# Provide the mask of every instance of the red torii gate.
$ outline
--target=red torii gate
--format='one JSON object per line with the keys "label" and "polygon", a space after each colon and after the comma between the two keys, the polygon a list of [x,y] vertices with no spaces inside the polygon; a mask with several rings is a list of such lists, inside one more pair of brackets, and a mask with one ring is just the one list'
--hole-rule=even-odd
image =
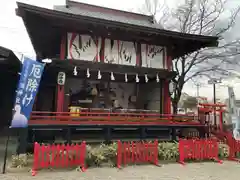
{"label": "red torii gate", "polygon": [[[219,114],[219,130],[222,131],[223,131],[223,112],[225,112],[224,106],[225,108],[226,106],[225,104],[221,104],[217,103],[219,104],[203,103],[199,103],[198,105],[198,109],[200,120],[202,123],[206,123],[207,116],[208,115],[209,117],[210,113],[214,113],[214,117],[215,115],[215,113],[218,112]],[[216,124],[216,122],[213,122],[215,123],[214,126],[218,126]],[[208,125],[210,123],[208,122],[207,122]],[[204,120],[205,122],[203,122]],[[205,117],[202,117],[203,116]]]}

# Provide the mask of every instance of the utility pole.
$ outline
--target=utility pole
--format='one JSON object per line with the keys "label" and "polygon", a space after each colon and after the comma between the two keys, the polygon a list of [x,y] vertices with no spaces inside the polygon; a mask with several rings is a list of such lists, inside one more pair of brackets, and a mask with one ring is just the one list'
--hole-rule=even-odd
{"label": "utility pole", "polygon": [[197,83],[196,85],[197,89],[197,97],[199,97],[199,93],[201,85],[199,84],[201,83]]}
{"label": "utility pole", "polygon": [[[208,84],[212,84],[213,86],[213,103],[216,104],[216,84],[220,84],[221,83],[221,79],[213,78],[209,80],[208,83]],[[214,108],[214,123],[215,127],[217,125],[216,116],[216,112]]]}

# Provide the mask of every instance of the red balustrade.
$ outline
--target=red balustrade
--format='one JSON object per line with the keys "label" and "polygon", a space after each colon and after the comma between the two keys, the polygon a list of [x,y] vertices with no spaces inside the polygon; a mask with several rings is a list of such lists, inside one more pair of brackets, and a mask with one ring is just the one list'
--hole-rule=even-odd
{"label": "red balustrade", "polygon": [[86,109],[81,109],[81,112],[52,112],[36,111],[32,113],[29,123],[31,125],[41,124],[58,125],[74,125],[83,124],[94,125],[98,124],[109,125],[125,124],[134,125],[154,125],[184,124],[200,126],[201,125],[199,121],[197,116],[191,115],[183,115],[163,114],[159,114],[155,112],[144,111],[140,111],[118,110],[117,112],[113,112],[109,110],[101,109],[96,110],[94,109],[90,110]]}
{"label": "red balustrade", "polygon": [[117,167],[121,169],[121,165],[131,164],[138,163],[152,163],[156,165],[158,165],[158,141],[156,140],[152,143],[146,142],[124,142],[118,141],[117,158]]}
{"label": "red balustrade", "polygon": [[44,168],[54,168],[54,167],[58,168],[63,167],[67,167],[80,166],[83,172],[84,170],[85,172],[85,165],[86,147],[86,143],[84,142],[83,141],[81,145],[75,144],[77,145],[41,145],[37,143],[35,143],[34,148],[34,157],[32,171],[32,175],[35,176],[37,172],[37,170]]}
{"label": "red balustrade", "polygon": [[179,162],[184,165],[185,164],[184,161],[188,159],[189,160],[214,160],[220,163],[222,163],[223,162],[219,160],[218,155],[219,150],[218,149],[218,144],[217,140],[211,139],[180,139],[179,142]]}

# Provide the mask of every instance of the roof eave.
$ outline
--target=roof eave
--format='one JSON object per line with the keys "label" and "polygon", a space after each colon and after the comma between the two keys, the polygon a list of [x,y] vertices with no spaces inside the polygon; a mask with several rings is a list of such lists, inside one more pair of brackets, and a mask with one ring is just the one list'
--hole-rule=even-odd
{"label": "roof eave", "polygon": [[0,46],[0,57],[4,58],[4,61],[3,62],[7,65],[11,65],[8,67],[14,67],[18,70],[20,70],[21,66],[22,65],[20,61],[13,51],[4,47]]}
{"label": "roof eave", "polygon": [[72,14],[58,11],[44,8],[30,5],[23,3],[17,2],[18,7],[17,14],[23,18],[24,15],[23,15],[21,10],[29,11],[54,17],[59,18],[65,18],[73,20],[80,19],[84,21],[90,21],[97,24],[104,24],[107,26],[111,26],[123,28],[126,28],[140,31],[144,33],[153,34],[157,34],[165,36],[168,36],[181,39],[190,40],[195,40],[201,42],[205,42],[211,46],[217,46],[218,42],[218,37],[189,34],[181,33],[173,31],[166,30],[153,28],[151,27],[147,27],[135,25],[133,25],[125,23],[112,21],[103,19],[85,16]]}

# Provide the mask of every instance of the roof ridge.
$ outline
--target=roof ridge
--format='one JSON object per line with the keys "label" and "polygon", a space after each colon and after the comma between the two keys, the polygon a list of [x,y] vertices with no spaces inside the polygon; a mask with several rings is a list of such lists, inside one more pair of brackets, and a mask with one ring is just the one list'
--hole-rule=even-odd
{"label": "roof ridge", "polygon": [[110,12],[112,12],[110,11],[117,13],[115,12],[122,13],[122,15],[127,14],[144,18],[147,18],[144,20],[151,20],[149,21],[153,20],[153,16],[149,15],[142,14],[140,13],[132,12],[124,10],[117,9],[106,7],[101,6],[87,3],[80,2],[72,0],[66,0],[66,7],[76,7],[76,5],[85,6],[87,6],[91,8],[95,8],[100,10],[104,10]]}
{"label": "roof ridge", "polygon": [[[64,12],[53,9],[51,9],[34,5],[29,4],[20,2],[17,1],[17,7],[18,5],[17,12],[18,16],[22,16],[20,12],[19,13],[19,8],[27,9],[29,11],[37,12],[37,11],[41,12],[41,11],[45,13],[49,14],[50,12],[60,14],[58,13],[69,14],[69,13]],[[176,36],[181,37],[185,35],[189,37],[187,38],[201,38],[201,40],[205,40],[210,38],[211,39],[217,40],[218,38],[217,36],[203,35],[191,34],[187,33],[183,33],[171,30],[163,29],[155,29],[153,30],[161,31],[162,34],[165,35],[165,33],[169,33],[169,36]],[[95,21],[99,21],[100,19],[101,18],[89,17],[91,18],[95,20]],[[74,16],[79,16],[83,17],[83,15],[76,15]],[[152,31],[154,27],[147,27],[148,28],[151,28]],[[109,21],[113,22],[115,21],[107,20],[105,21]],[[120,23],[125,24],[127,23],[120,22]],[[139,27],[140,27],[140,25],[136,25]],[[145,28],[146,28],[145,26],[142,27]]]}

